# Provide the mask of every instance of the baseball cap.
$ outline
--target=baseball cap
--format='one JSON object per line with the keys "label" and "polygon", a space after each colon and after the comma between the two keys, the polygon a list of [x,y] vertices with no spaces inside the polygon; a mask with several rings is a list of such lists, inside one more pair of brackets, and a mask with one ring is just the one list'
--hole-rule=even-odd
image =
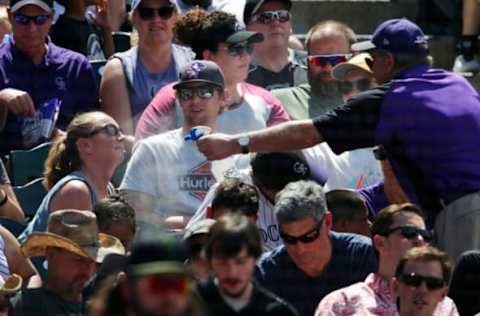
{"label": "baseball cap", "polygon": [[367,65],[366,60],[367,58],[371,58],[371,55],[368,53],[362,53],[353,57],[347,61],[339,64],[334,67],[331,71],[334,78],[338,80],[345,80],[346,75],[353,69],[359,69],[366,72],[372,76],[372,72],[369,66]]}
{"label": "baseball cap", "polygon": [[[135,10],[139,5],[142,1],[143,0],[132,0],[131,5],[131,11]],[[174,5],[176,4],[174,0],[169,0],[170,4]]]}
{"label": "baseball cap", "polygon": [[286,5],[288,11],[291,11],[290,10],[292,6],[292,2],[289,0],[247,0],[245,6],[244,10],[244,14],[243,16],[245,24],[249,24],[250,21],[253,16],[257,13],[260,8],[264,3],[272,1],[281,2]]}
{"label": "baseball cap", "polygon": [[52,0],[10,0],[9,6],[12,13],[16,12],[17,11],[23,7],[27,5],[35,5],[39,7],[43,10],[50,13],[53,12],[54,8],[54,1]]}
{"label": "baseball cap", "polygon": [[210,218],[206,218],[196,222],[186,229],[186,230],[183,237],[184,240],[187,240],[194,236],[203,234],[207,234],[209,232],[210,228],[216,221]]}
{"label": "baseball cap", "polygon": [[283,152],[261,153],[253,154],[251,161],[252,175],[257,185],[259,185],[269,189],[278,190],[282,190],[288,183],[310,178],[311,173],[310,168],[305,157],[301,151],[291,151],[289,152]]}
{"label": "baseball cap", "polygon": [[129,277],[141,277],[156,274],[187,274],[186,268],[184,263],[187,258],[187,252],[184,242],[176,238],[166,236],[157,238],[140,241],[133,245],[132,252],[127,261],[126,272]]}
{"label": "baseball cap", "polygon": [[405,18],[398,19],[390,19],[380,24],[376,29],[370,41],[365,41],[354,44],[351,47],[353,51],[364,51],[374,49],[374,48],[387,50],[393,53],[398,53],[410,55],[415,55],[421,53],[428,54],[428,49],[424,46],[419,45],[422,44],[427,44],[427,40],[423,32],[419,26]]}
{"label": "baseball cap", "polygon": [[211,61],[203,60],[194,60],[189,64],[183,67],[180,72],[179,77],[179,81],[172,87],[175,89],[181,88],[183,86],[189,83],[199,82],[200,83],[205,83],[215,85],[221,88],[225,87],[224,86],[224,77],[222,71],[217,64]]}

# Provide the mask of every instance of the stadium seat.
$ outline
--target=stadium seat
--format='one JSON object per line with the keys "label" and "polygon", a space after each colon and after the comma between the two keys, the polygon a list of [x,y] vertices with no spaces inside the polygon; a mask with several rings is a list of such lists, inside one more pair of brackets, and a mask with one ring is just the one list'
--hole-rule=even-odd
{"label": "stadium seat", "polygon": [[42,183],[43,178],[39,178],[21,186],[16,186],[12,188],[22,208],[26,218],[28,219],[32,218],[35,214],[39,206],[47,192],[45,188]]}
{"label": "stadium seat", "polygon": [[43,177],[44,167],[44,163],[47,157],[52,144],[53,143],[44,143],[34,148],[27,150],[14,150],[10,152],[10,159],[11,181],[13,186],[20,186],[38,178]]}
{"label": "stadium seat", "polygon": [[114,48],[115,52],[122,52],[127,50],[131,48],[131,34],[127,32],[114,32],[112,33],[114,44]]}
{"label": "stadium seat", "polygon": [[101,79],[103,75],[104,69],[107,61],[105,60],[91,60],[90,63],[92,66],[95,76],[97,83],[97,87],[101,86],[100,85]]}
{"label": "stadium seat", "polygon": [[21,223],[9,218],[5,217],[0,217],[0,224],[5,228],[11,232],[15,237],[17,237],[25,230],[26,226],[25,224]]}

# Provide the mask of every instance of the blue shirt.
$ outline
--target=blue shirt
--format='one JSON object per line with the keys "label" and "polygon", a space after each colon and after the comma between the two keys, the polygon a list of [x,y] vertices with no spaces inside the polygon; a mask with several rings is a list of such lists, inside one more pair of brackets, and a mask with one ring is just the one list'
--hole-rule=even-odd
{"label": "blue shirt", "polygon": [[287,253],[285,246],[281,246],[263,256],[258,263],[257,279],[262,285],[293,305],[302,315],[314,315],[315,308],[324,296],[335,290],[349,285],[364,280],[369,273],[377,271],[377,259],[369,238],[354,234],[338,233],[331,231],[329,234],[332,247],[332,256],[323,273],[316,277],[310,277],[297,267]]}
{"label": "blue shirt", "polygon": [[[65,129],[73,117],[78,113],[90,111],[98,108],[98,93],[94,73],[89,63],[85,57],[75,52],[56,46],[49,40],[46,54],[43,61],[36,66],[29,57],[25,55],[10,41],[0,45],[0,90],[7,88],[12,88],[28,92],[37,108],[46,101],[57,99],[61,101],[60,109],[56,127]],[[21,130],[21,117],[9,113],[4,130],[0,134],[0,154],[7,154],[11,149],[23,149]]]}

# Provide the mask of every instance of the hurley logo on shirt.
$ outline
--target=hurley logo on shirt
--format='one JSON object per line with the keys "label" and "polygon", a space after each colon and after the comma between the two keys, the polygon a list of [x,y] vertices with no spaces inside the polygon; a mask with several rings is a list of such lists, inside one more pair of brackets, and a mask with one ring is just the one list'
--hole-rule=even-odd
{"label": "hurley logo on shirt", "polygon": [[206,161],[191,169],[188,174],[178,177],[178,186],[181,191],[185,191],[189,192],[192,196],[200,200],[204,199],[209,189],[216,181],[211,171],[211,162]]}

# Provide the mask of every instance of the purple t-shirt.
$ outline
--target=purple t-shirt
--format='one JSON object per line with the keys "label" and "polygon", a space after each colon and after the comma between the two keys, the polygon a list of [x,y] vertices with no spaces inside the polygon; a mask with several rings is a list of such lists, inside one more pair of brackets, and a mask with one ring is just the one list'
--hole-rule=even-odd
{"label": "purple t-shirt", "polygon": [[[49,100],[56,99],[61,101],[58,119],[55,126],[63,130],[77,113],[85,112],[97,109],[99,97],[94,73],[89,63],[85,57],[75,52],[56,46],[49,39],[48,44],[48,50],[42,63],[36,65],[10,41],[0,46],[0,89],[12,88],[28,92],[36,107]],[[0,153],[5,154],[14,149],[23,148],[21,130],[21,118],[9,113],[4,130],[0,134]]]}
{"label": "purple t-shirt", "polygon": [[462,77],[440,69],[433,69],[426,65],[419,65],[407,69],[396,76],[394,80],[375,89],[360,94],[356,97],[349,100],[346,105],[315,119],[315,125],[334,152],[339,153],[343,151],[382,144],[387,150],[387,155],[402,186],[406,192],[414,191],[416,195],[411,201],[418,201],[425,209],[437,211],[439,199],[449,200],[451,197],[469,193],[480,189],[480,99],[474,88]]}

